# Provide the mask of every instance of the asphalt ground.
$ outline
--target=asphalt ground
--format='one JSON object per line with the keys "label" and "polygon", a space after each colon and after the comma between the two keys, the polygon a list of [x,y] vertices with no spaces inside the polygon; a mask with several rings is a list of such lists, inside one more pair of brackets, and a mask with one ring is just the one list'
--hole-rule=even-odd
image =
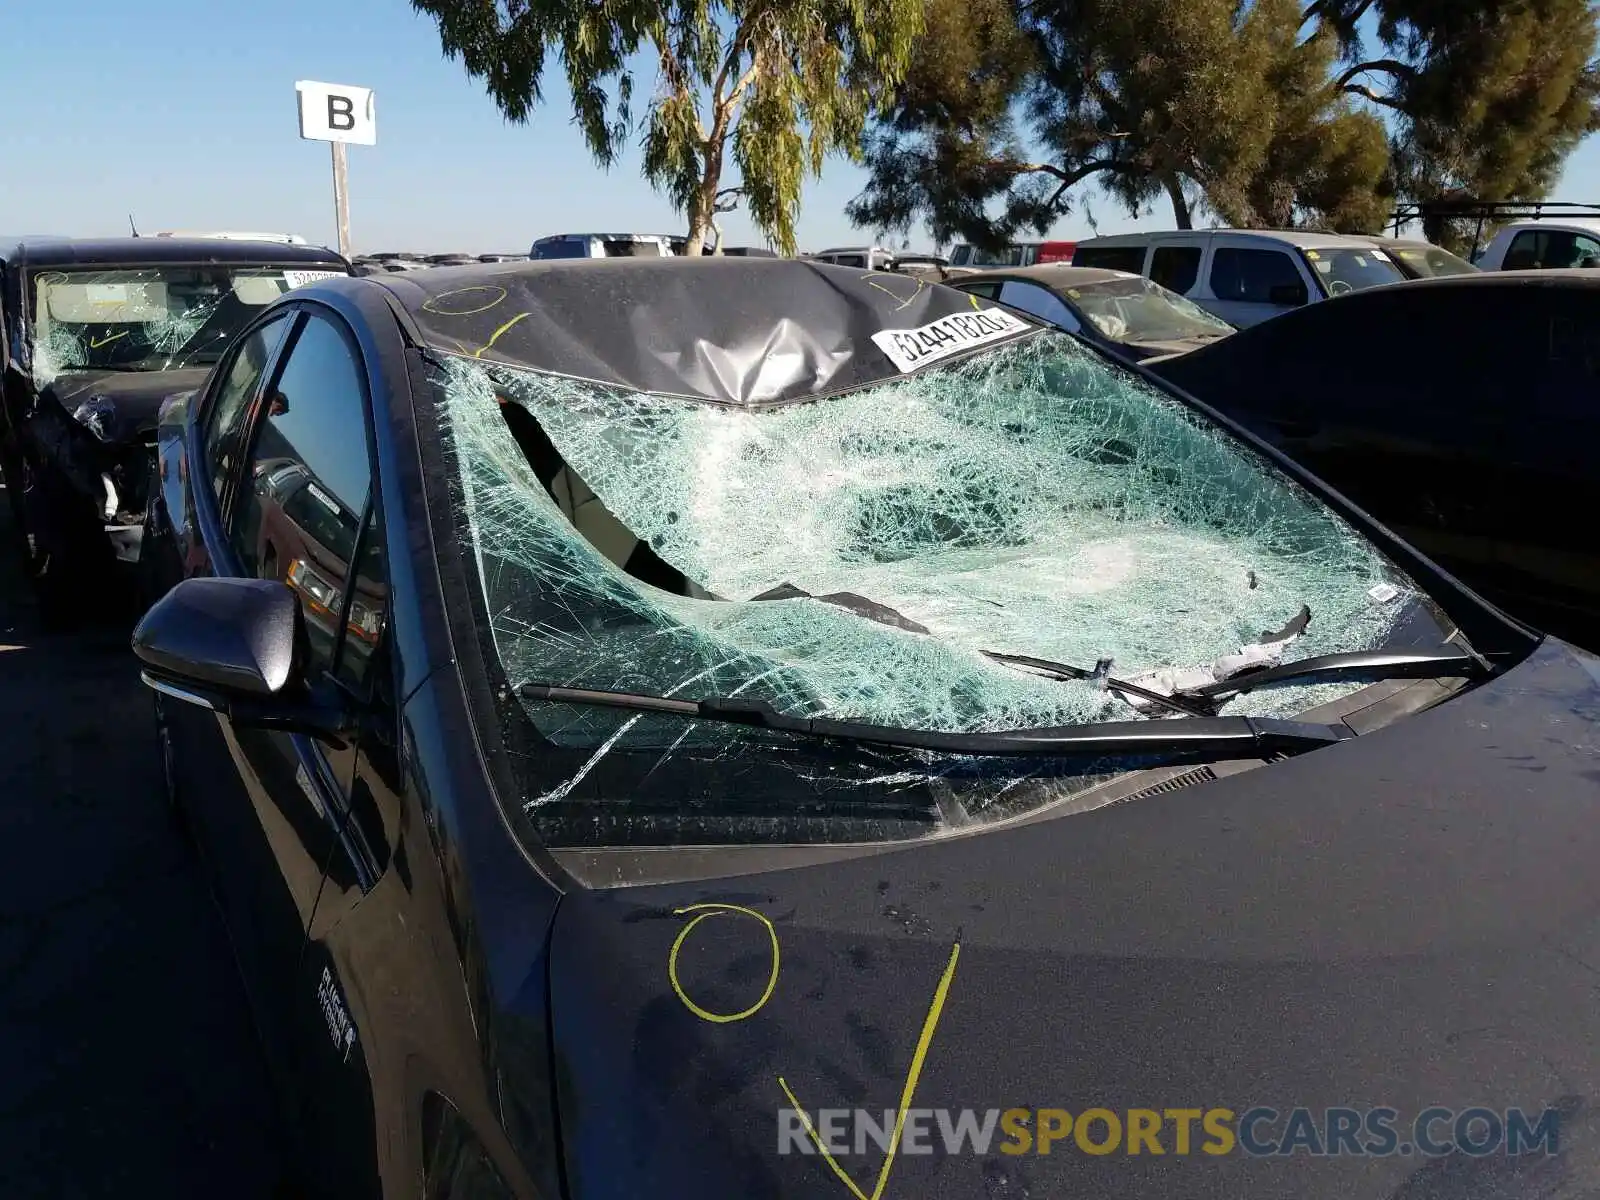
{"label": "asphalt ground", "polygon": [[138,680],[124,619],[68,634],[45,634],[15,551],[8,507],[0,499],[0,1197],[75,1200],[81,1197],[252,1198],[280,1196],[278,1142],[266,1077],[225,935],[195,850],[165,807],[149,696]]}

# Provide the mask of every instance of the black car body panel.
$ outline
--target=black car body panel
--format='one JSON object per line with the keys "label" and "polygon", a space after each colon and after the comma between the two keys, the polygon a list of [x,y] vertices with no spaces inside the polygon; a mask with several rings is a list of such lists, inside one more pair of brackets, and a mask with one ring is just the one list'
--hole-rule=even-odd
{"label": "black car body panel", "polygon": [[[413,1197],[829,1196],[1268,1195],[1407,1197],[1576,1195],[1593,1170],[1587,1099],[1600,1085],[1592,969],[1600,685],[1594,660],[1530,636],[1301,471],[1286,467],[1435,593],[1500,674],[1462,693],[1438,687],[1426,712],[1366,723],[1349,743],[1086,811],[1047,810],[1015,825],[899,843],[831,847],[628,851],[630,888],[595,885],[574,856],[540,846],[510,761],[527,750],[502,720],[505,679],[485,630],[480,566],[460,535],[461,486],[426,379],[438,354],[493,354],[529,325],[525,348],[616,380],[667,385],[729,407],[894,371],[881,354],[840,365],[841,325],[872,329],[864,272],[796,264],[679,259],[461,270],[316,283],[274,305],[298,324],[266,364],[254,407],[264,413],[312,320],[343,330],[370,400],[371,494],[389,609],[353,752],[344,755],[162,697],[182,801],[198,829],[314,1195]],[[816,1154],[779,1155],[779,1112],[801,1108],[1190,1108],[1421,1105],[1561,1107],[1563,1156],[1522,1159],[1178,1155],[1165,1126],[1166,1155],[976,1155],[846,1155],[840,1177]],[[250,574],[238,561],[204,441],[220,372],[198,393],[164,408],[146,562],[156,594],[185,577]],[[800,348],[783,379],[761,376],[759,297],[774,266],[787,273],[771,300],[833,313],[782,344]],[[430,335],[439,298],[485,289],[523,300],[480,328]],[[633,320],[713,347],[651,356],[636,348]],[[915,325],[973,309],[959,292],[927,287]],[[575,300],[554,350],[540,280]],[[714,297],[745,312],[674,318],[668,300],[714,309]],[[599,303],[633,281],[639,316]],[[682,853],[699,862],[690,880],[669,865]]]}
{"label": "black car body panel", "polygon": [[1312,305],[1198,351],[1152,364],[1150,369],[1239,421],[1323,478],[1480,591],[1531,624],[1583,645],[1600,645],[1600,539],[1587,515],[1600,500],[1590,448],[1600,434],[1600,413],[1593,401],[1600,374],[1600,279],[1585,271],[1481,273],[1406,283],[1341,297],[1338,304]]}
{"label": "black car body panel", "polygon": [[[56,572],[54,582],[66,587],[92,581],[115,560],[134,561],[147,502],[151,444],[158,410],[167,399],[199,387],[209,368],[176,364],[172,369],[131,371],[65,363],[46,370],[41,347],[34,345],[33,283],[52,270],[69,279],[76,273],[181,270],[271,268],[349,273],[349,265],[334,252],[319,247],[198,238],[128,238],[108,239],[27,238],[0,246],[0,323],[3,327],[4,409],[0,427],[0,454],[21,527],[31,536],[35,572]],[[58,587],[49,589],[50,608],[69,599]],[[127,334],[116,333],[89,347],[114,345]]]}
{"label": "black car body panel", "polygon": [[[911,1103],[925,1109],[1204,1109],[1394,1107],[1411,1116],[1434,1104],[1566,1111],[1564,1162],[1421,1158],[1178,1155],[1173,1121],[1162,1122],[1164,1157],[1087,1154],[1069,1141],[1047,1156],[982,1155],[897,1156],[885,1195],[946,1199],[997,1195],[1421,1197],[1582,1195],[1598,1162],[1589,1100],[1600,1080],[1593,984],[1597,756],[1590,738],[1600,710],[1600,668],[1554,643],[1506,677],[1406,723],[1286,764],[1098,810],[819,866],[699,883],[570,895],[558,915],[552,961],[556,1044],[567,1060],[561,1110],[574,1200],[657,1194],[668,1176],[690,1192],[751,1197],[850,1195],[819,1154],[779,1156],[778,1114],[794,1095],[808,1110],[898,1106],[940,981],[960,950]],[[885,1157],[873,1146],[838,1161],[869,1195]],[[686,936],[698,904],[724,910]]]}

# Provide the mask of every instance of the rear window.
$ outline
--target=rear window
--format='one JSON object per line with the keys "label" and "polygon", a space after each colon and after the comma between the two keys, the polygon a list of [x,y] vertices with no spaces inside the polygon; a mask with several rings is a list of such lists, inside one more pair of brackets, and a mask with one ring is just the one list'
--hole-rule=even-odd
{"label": "rear window", "polygon": [[1076,248],[1072,260],[1074,266],[1117,270],[1135,274],[1142,274],[1145,254],[1145,246],[1120,246],[1086,247],[1081,245]]}
{"label": "rear window", "polygon": [[589,256],[588,242],[576,239],[563,239],[558,241],[541,243],[534,246],[530,258],[537,260],[581,258]]}
{"label": "rear window", "polygon": [[655,240],[613,239],[603,239],[602,244],[606,257],[664,257],[662,244]]}

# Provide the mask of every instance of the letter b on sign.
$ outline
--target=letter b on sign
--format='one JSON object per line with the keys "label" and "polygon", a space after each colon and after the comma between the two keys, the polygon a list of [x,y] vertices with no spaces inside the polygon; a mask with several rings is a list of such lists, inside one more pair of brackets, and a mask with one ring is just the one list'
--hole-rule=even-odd
{"label": "letter b on sign", "polygon": [[365,145],[376,144],[374,95],[371,89],[353,86],[299,80],[296,85],[298,98],[300,134],[302,138]]}
{"label": "letter b on sign", "polygon": [[355,127],[353,102],[350,97],[342,95],[328,95],[327,100],[327,123],[330,130],[349,131]]}

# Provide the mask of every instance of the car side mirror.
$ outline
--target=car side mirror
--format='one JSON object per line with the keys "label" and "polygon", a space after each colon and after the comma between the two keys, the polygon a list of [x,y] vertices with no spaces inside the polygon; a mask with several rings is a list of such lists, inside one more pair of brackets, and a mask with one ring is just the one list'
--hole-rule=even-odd
{"label": "car side mirror", "polygon": [[190,578],[179,583],[146,612],[133,633],[132,647],[142,666],[142,681],[162,694],[219,713],[238,726],[301,733],[342,746],[355,724],[346,706],[333,697],[313,696],[305,685],[302,670],[306,642],[299,598],[285,583],[272,580],[229,578]]}
{"label": "car side mirror", "polygon": [[1309,299],[1307,290],[1303,282],[1299,283],[1274,285],[1269,289],[1268,298],[1271,304],[1282,307],[1303,307]]}

